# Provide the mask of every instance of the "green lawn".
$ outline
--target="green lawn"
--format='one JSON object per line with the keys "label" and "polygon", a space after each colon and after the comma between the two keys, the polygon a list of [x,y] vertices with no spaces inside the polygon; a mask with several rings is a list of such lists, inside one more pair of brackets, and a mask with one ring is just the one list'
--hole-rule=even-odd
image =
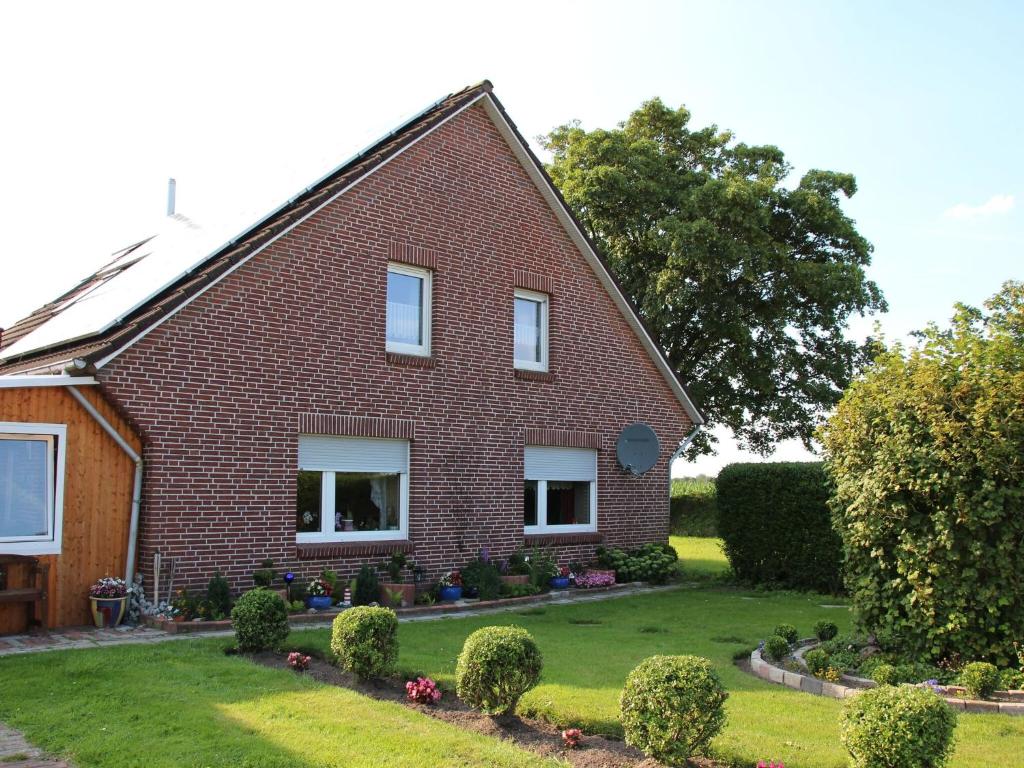
{"label": "green lawn", "polygon": [[215,766],[246,768],[336,768],[390,766],[552,766],[558,765],[498,740],[461,730],[396,704],[380,702],[345,689],[313,682],[290,671],[265,668],[238,657],[226,657],[221,650],[229,643],[221,639],[57,652],[0,658],[0,720],[25,732],[31,743],[71,759],[80,768]]}
{"label": "green lawn", "polygon": [[729,563],[724,554],[721,539],[689,536],[670,536],[670,543],[675,549],[680,559],[680,567],[684,578],[700,580],[711,580],[720,578],[728,575],[730,571]]}

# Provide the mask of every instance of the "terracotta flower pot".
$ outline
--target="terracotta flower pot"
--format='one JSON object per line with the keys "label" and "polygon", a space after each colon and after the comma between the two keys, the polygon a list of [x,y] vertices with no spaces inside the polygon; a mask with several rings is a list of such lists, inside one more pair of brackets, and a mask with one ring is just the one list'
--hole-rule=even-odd
{"label": "terracotta flower pot", "polygon": [[506,584],[523,585],[529,584],[530,578],[528,574],[523,574],[521,575],[502,575],[501,578],[502,582]]}
{"label": "terracotta flower pot", "polygon": [[[415,584],[409,583],[392,583],[384,582],[379,585],[379,601],[381,605],[392,607],[404,607],[413,606],[415,599]],[[395,605],[389,593],[401,593],[399,604]]]}

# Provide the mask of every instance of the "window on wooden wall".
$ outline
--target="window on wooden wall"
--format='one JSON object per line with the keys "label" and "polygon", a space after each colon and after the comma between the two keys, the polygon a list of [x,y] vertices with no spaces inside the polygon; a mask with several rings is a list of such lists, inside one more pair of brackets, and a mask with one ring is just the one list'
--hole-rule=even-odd
{"label": "window on wooden wall", "polygon": [[11,554],[56,554],[60,552],[63,509],[63,486],[66,434],[66,425],[0,422],[0,549]]}

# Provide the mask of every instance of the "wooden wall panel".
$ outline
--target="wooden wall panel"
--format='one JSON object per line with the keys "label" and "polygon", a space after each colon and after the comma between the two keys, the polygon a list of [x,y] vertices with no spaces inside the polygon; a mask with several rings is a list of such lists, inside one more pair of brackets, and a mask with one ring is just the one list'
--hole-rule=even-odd
{"label": "wooden wall panel", "polygon": [[[60,555],[44,557],[50,564],[49,604],[48,619],[50,626],[75,626],[90,623],[86,590],[92,582],[105,575],[124,577],[135,465],[118,445],[62,386],[18,389],[0,389],[0,421],[67,424],[62,547]],[[137,452],[141,454],[141,441],[93,385],[77,388]],[[0,634],[23,631],[25,625],[24,605],[0,605]],[[12,570],[9,579],[11,586],[21,582],[23,575]]]}

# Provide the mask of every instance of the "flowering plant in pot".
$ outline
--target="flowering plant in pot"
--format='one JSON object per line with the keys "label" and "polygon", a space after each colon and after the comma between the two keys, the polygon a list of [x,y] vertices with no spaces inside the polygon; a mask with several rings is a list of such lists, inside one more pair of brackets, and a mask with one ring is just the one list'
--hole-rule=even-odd
{"label": "flowering plant in pot", "polygon": [[570,568],[563,566],[558,569],[558,573],[550,579],[550,586],[554,589],[565,589],[569,587],[570,573]]}
{"label": "flowering plant in pot", "polygon": [[415,564],[408,559],[405,553],[396,550],[388,560],[381,564],[377,570],[387,571],[387,579],[379,584],[379,602],[383,605],[393,607],[412,606],[415,600],[415,583],[406,583],[403,578],[403,571],[407,569],[414,570]]}
{"label": "flowering plant in pot", "polygon": [[95,625],[100,628],[109,627],[115,627],[120,624],[126,611],[128,596],[127,585],[123,579],[110,577],[103,577],[96,582],[89,588],[89,596],[91,607],[91,612]]}
{"label": "flowering plant in pot", "polygon": [[307,587],[307,592],[306,603],[307,607],[319,610],[330,608],[332,604],[332,586],[330,582],[321,577],[316,577],[311,581]]}
{"label": "flowering plant in pot", "polygon": [[461,599],[462,596],[463,584],[461,573],[457,570],[452,570],[440,579],[439,584],[439,596],[442,601],[452,601]]}

